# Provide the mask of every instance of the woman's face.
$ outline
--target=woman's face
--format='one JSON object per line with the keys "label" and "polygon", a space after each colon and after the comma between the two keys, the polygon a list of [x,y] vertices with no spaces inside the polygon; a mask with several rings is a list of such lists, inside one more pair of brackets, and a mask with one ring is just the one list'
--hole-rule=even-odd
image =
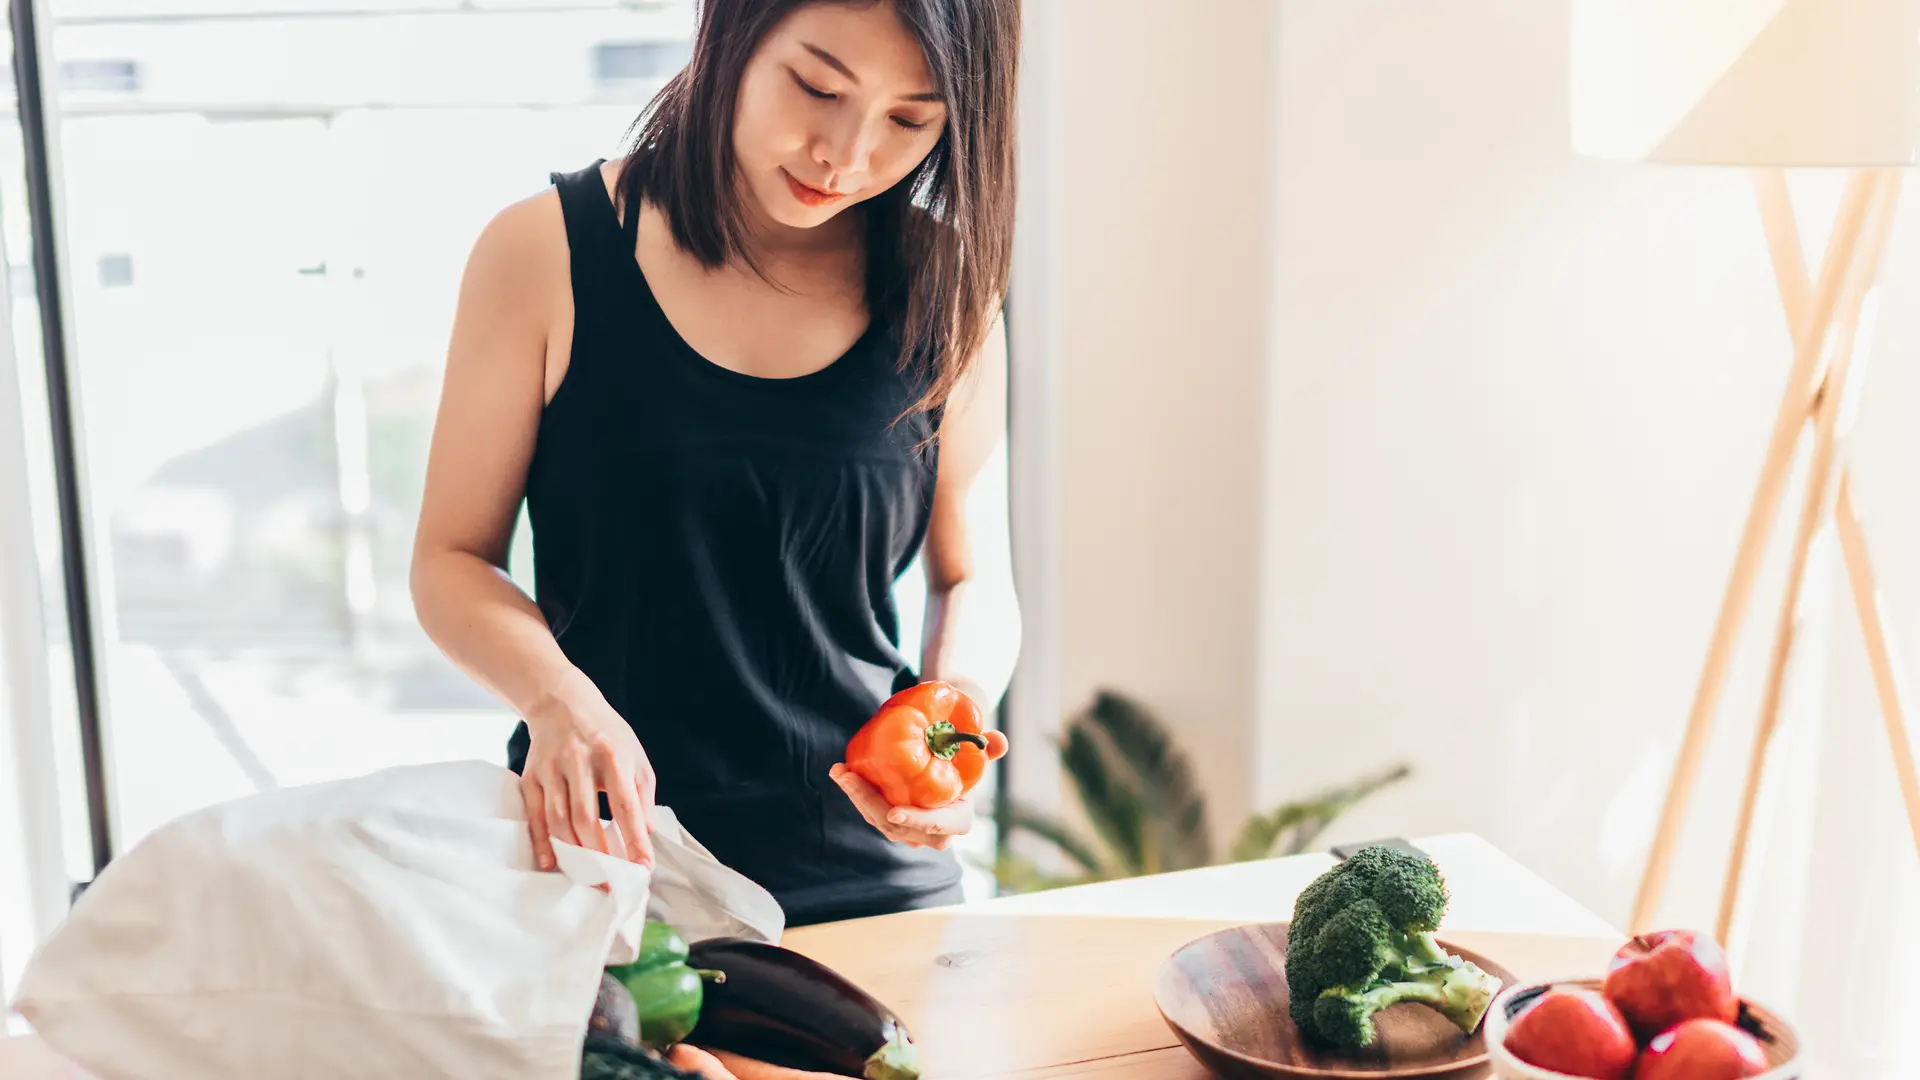
{"label": "woman's face", "polygon": [[948,118],[918,43],[887,0],[871,4],[811,3],[794,10],[763,39],[741,77],[733,139],[742,181],[761,212],[774,223],[795,228],[818,227],[849,206],[882,193],[913,171],[936,145]]}

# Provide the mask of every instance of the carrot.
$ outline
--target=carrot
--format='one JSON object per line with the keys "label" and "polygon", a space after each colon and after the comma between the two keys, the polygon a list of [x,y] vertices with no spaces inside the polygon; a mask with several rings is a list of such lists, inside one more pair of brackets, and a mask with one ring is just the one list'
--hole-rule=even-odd
{"label": "carrot", "polygon": [[710,1052],[681,1042],[669,1054],[670,1063],[681,1069],[698,1073],[712,1080],[847,1080],[839,1075],[793,1069],[757,1060],[722,1050]]}
{"label": "carrot", "polygon": [[667,1054],[668,1062],[677,1068],[698,1074],[710,1080],[738,1080],[737,1076],[711,1054],[701,1049],[682,1042],[671,1047]]}

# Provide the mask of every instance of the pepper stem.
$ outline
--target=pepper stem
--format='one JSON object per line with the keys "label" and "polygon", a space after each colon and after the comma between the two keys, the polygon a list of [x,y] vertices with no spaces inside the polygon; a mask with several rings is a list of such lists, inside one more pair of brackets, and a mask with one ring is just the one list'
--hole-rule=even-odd
{"label": "pepper stem", "polygon": [[929,726],[926,737],[929,748],[934,755],[943,760],[952,758],[961,744],[972,745],[984,750],[988,743],[983,735],[970,732],[959,731],[948,721],[939,721]]}
{"label": "pepper stem", "polygon": [[724,984],[727,980],[726,973],[722,970],[693,968],[692,970],[706,983],[716,984]]}

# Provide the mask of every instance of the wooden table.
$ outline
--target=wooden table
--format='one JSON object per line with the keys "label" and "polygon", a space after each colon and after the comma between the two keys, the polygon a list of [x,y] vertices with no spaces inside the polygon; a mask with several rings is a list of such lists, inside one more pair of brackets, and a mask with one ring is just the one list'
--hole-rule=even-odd
{"label": "wooden table", "polygon": [[[783,943],[836,968],[899,1011],[915,1034],[929,1080],[1009,1077],[1024,1080],[1209,1080],[1159,1016],[1150,996],[1151,975],[1170,953],[1193,938],[1233,924],[1287,919],[1297,892],[1335,862],[1329,855],[1306,855],[1004,898],[952,908],[802,928],[790,932]],[[1471,835],[1416,839],[1442,867],[1454,898],[1442,936],[1498,959],[1525,980],[1601,972],[1625,935],[1487,843]]]}
{"label": "wooden table", "polygon": [[[833,966],[898,1010],[915,1033],[929,1080],[1009,1077],[1024,1080],[1203,1080],[1207,1076],[1176,1041],[1154,1008],[1149,991],[1152,974],[1168,953],[1195,937],[1228,925],[1285,919],[1299,890],[1334,862],[1329,856],[1309,855],[1117,882],[793,930],[783,943]],[[1416,839],[1442,866],[1455,899],[1442,935],[1499,959],[1524,979],[1599,972],[1624,935],[1485,842],[1468,835]],[[35,1039],[0,1040],[0,1078],[7,1080],[85,1080]]]}

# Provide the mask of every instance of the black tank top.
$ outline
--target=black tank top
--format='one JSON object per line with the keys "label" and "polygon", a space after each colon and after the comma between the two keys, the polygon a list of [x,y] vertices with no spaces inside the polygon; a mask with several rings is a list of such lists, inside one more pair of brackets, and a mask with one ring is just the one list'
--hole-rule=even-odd
{"label": "black tank top", "polygon": [[[917,381],[898,371],[896,338],[877,318],[846,354],[813,374],[780,380],[744,375],[706,360],[684,341],[660,309],[635,258],[638,212],[617,216],[597,164],[555,176],[569,244],[575,323],[568,373],[543,413],[526,485],[538,606],[563,650],[634,729],[658,776],[658,797],[716,857],[773,891],[794,924],[898,910],[953,891],[961,872],[953,855],[892,843],[864,820],[828,775],[850,738],[888,696],[918,680],[900,646],[893,585],[918,552],[926,533],[935,483],[937,411],[897,422],[917,396]],[[523,722],[509,741],[509,767],[524,767],[529,735]]]}

